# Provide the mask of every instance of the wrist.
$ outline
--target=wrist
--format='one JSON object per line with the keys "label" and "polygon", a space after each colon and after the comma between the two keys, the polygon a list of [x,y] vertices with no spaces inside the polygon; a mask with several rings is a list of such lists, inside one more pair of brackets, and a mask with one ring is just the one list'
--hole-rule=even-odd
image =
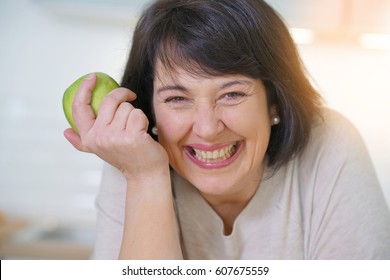
{"label": "wrist", "polygon": [[127,186],[128,190],[133,191],[140,191],[145,192],[152,191],[152,194],[156,192],[161,193],[161,191],[166,190],[171,194],[171,179],[170,170],[169,166],[165,167],[157,168],[151,170],[144,171],[129,175],[124,174],[127,182]]}

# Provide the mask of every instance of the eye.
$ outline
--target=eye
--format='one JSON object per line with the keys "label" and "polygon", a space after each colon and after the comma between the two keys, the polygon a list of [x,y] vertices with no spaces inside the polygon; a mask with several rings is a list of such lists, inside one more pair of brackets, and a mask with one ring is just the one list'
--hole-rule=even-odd
{"label": "eye", "polygon": [[172,96],[170,97],[169,97],[165,99],[165,103],[178,103],[183,102],[187,99],[185,97],[181,96]]}
{"label": "eye", "polygon": [[248,94],[246,94],[242,92],[230,92],[225,94],[220,97],[219,102],[228,105],[234,105],[238,104],[244,100],[247,95]]}
{"label": "eye", "polygon": [[240,98],[246,96],[246,94],[239,92],[231,92],[224,95],[224,97],[228,99],[235,99]]}
{"label": "eye", "polygon": [[169,96],[171,97],[167,97],[164,101],[167,105],[175,109],[178,109],[190,107],[192,104],[192,100],[187,97],[183,96]]}

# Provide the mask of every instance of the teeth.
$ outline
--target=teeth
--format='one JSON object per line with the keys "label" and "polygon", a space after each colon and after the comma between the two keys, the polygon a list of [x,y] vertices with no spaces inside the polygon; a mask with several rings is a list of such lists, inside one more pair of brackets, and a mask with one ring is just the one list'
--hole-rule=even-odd
{"label": "teeth", "polygon": [[199,160],[205,162],[221,161],[230,158],[236,151],[236,144],[232,144],[230,145],[225,147],[219,150],[209,151],[204,151],[197,149],[193,148],[193,155]]}

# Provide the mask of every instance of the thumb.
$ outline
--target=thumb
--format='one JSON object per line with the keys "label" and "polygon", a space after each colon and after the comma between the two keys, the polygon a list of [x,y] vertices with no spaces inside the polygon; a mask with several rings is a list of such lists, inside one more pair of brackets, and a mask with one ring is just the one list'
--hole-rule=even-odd
{"label": "thumb", "polygon": [[81,138],[80,137],[72,128],[69,128],[64,131],[64,136],[77,150],[85,152],[88,152],[83,146],[81,142]]}

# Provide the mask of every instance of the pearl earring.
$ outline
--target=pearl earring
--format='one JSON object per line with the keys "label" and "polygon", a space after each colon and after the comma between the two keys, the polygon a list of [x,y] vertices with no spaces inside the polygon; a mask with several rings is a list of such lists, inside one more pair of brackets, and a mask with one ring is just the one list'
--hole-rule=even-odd
{"label": "pearl earring", "polygon": [[158,135],[158,130],[156,126],[154,126],[151,130],[152,134],[156,136]]}
{"label": "pearl earring", "polygon": [[276,115],[272,117],[272,125],[278,125],[280,122],[280,117],[277,115]]}

